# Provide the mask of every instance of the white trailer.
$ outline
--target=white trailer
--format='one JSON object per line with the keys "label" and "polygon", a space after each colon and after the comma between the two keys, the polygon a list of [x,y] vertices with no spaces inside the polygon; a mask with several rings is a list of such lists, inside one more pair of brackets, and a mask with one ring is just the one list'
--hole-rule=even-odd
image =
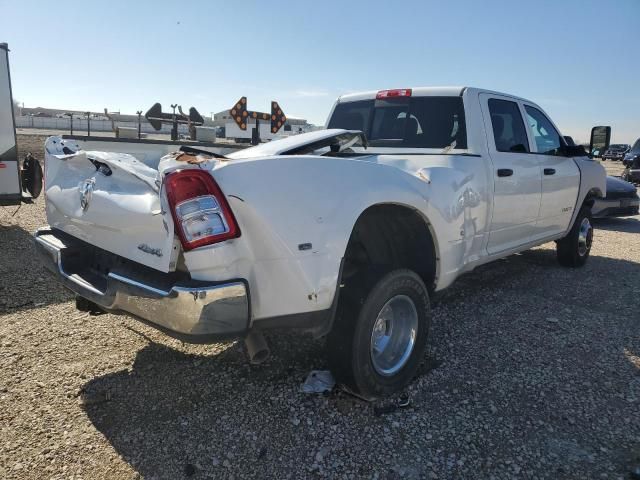
{"label": "white trailer", "polygon": [[0,205],[17,205],[23,202],[31,200],[39,195],[42,185],[42,172],[38,161],[29,154],[25,160],[22,169],[18,160],[17,143],[13,110],[13,102],[8,57],[9,50],[7,43],[0,43]]}
{"label": "white trailer", "polygon": [[6,43],[0,43],[0,205],[20,204],[22,197],[22,192],[17,151],[10,78],[8,59],[8,47]]}

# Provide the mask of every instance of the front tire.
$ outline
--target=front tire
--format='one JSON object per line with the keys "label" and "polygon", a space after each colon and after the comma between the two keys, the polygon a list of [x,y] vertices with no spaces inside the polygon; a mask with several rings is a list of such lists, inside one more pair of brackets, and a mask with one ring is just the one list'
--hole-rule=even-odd
{"label": "front tire", "polygon": [[579,212],[571,229],[568,235],[557,242],[557,257],[560,264],[564,266],[576,268],[584,265],[589,256],[593,239],[593,230],[591,212],[589,207],[583,206]]}
{"label": "front tire", "polygon": [[327,339],[328,358],[331,369],[336,379],[354,393],[368,400],[372,400],[392,394],[402,389],[414,378],[423,356],[427,341],[431,317],[428,291],[419,276],[411,270],[400,269],[384,274],[369,270],[358,275],[354,285],[341,294],[339,311],[334,326]]}

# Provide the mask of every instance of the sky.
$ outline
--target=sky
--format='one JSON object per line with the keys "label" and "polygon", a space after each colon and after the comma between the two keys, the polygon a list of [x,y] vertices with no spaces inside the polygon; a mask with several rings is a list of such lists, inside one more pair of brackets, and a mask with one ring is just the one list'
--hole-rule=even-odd
{"label": "sky", "polygon": [[366,1],[225,1],[60,1],[0,0],[0,41],[9,43],[14,97],[28,107],[40,107],[130,113],[145,111],[158,100],[168,112],[170,103],[196,107],[204,116],[230,107],[243,95],[248,97],[249,110],[268,111],[271,99],[279,102],[287,116],[304,118],[322,126],[337,96],[356,91],[423,86],[456,85],[486,88],[524,97],[542,106],[564,133],[587,142],[592,125],[612,125],[612,142],[631,143],[640,136],[640,0],[541,0],[530,2],[510,0]]}

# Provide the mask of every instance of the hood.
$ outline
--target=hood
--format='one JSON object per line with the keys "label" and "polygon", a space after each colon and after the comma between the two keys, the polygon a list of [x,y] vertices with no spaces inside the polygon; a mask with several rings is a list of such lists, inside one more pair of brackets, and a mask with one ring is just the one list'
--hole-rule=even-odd
{"label": "hood", "polygon": [[329,151],[330,147],[337,145],[340,151],[350,147],[357,143],[359,146],[366,145],[366,141],[362,132],[353,130],[337,129],[326,129],[292,136],[262,144],[226,155],[229,159],[242,159],[282,155],[315,153],[316,150],[325,149]]}
{"label": "hood", "polygon": [[629,191],[636,192],[636,187],[630,183],[619,178],[614,177],[610,176],[607,176],[607,192],[631,192]]}

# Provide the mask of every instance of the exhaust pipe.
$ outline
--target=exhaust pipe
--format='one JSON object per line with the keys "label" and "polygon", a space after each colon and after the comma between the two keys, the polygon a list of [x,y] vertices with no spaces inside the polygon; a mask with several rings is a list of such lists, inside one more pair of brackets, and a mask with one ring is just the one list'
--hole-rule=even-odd
{"label": "exhaust pipe", "polygon": [[267,360],[270,355],[270,350],[267,344],[266,340],[261,332],[253,330],[249,332],[244,341],[250,363],[254,365],[260,364]]}

